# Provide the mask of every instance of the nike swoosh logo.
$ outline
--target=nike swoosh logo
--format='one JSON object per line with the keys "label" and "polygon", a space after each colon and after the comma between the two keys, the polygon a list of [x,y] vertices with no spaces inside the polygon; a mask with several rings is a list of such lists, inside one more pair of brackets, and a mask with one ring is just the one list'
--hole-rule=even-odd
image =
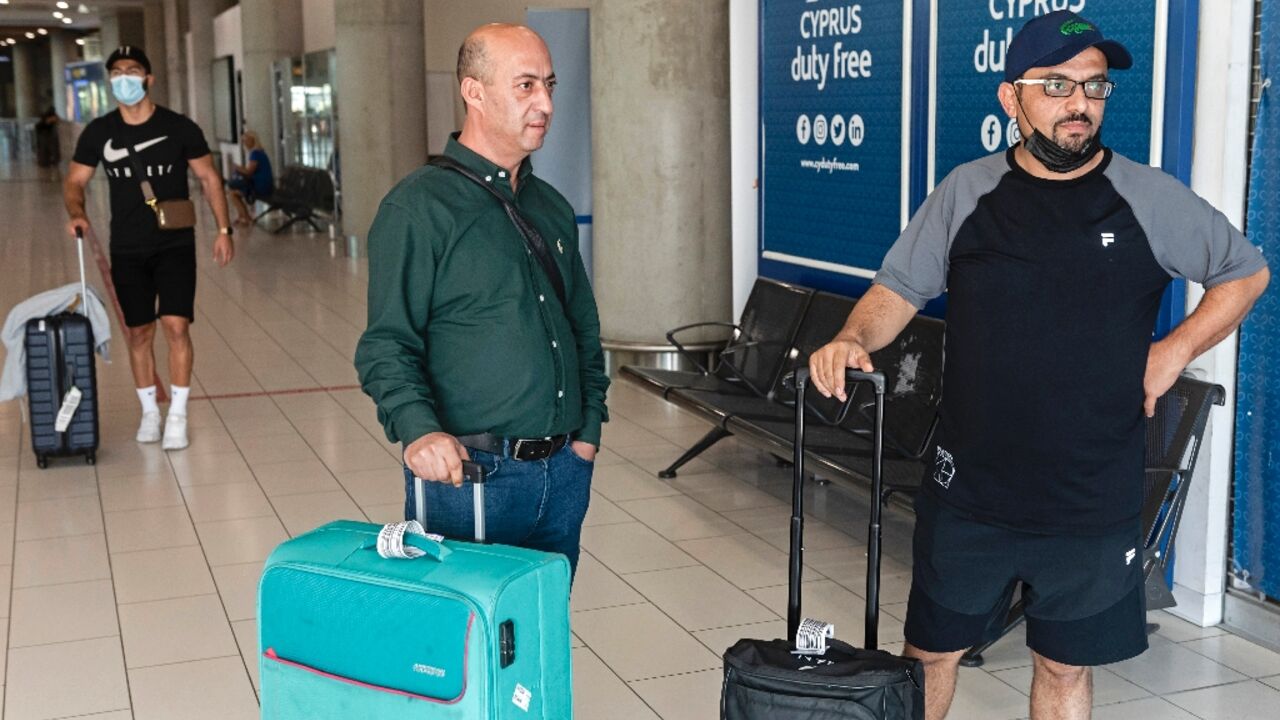
{"label": "nike swoosh logo", "polygon": [[167,139],[167,136],[162,136],[138,144],[134,146],[134,151],[139,152],[147,148],[163,141]]}
{"label": "nike swoosh logo", "polygon": [[108,139],[103,149],[103,157],[106,162],[116,163],[128,156],[128,149],[117,149],[113,148],[111,139]]}
{"label": "nike swoosh logo", "polygon": [[[128,149],[117,149],[112,146],[112,140],[108,139],[103,149],[103,156],[106,162],[117,162],[127,157],[129,153]],[[166,135],[137,144],[133,148],[135,152],[139,152],[148,148],[167,139]]]}

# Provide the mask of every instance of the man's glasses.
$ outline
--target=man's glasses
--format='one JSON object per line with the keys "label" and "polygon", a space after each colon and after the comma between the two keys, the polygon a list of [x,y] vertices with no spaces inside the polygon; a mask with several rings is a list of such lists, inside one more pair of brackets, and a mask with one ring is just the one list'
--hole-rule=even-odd
{"label": "man's glasses", "polygon": [[1098,100],[1105,100],[1110,96],[1115,87],[1116,83],[1108,80],[1095,80],[1077,81],[1065,78],[1044,78],[1042,79],[1019,79],[1014,81],[1014,85],[1040,85],[1045,95],[1050,97],[1061,98],[1069,97],[1073,95],[1078,85],[1083,87],[1083,91],[1086,98]]}

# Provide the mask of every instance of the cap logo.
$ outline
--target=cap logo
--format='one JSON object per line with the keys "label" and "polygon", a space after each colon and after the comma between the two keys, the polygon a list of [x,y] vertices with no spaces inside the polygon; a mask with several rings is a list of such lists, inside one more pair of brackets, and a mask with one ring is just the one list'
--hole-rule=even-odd
{"label": "cap logo", "polygon": [[1089,31],[1096,30],[1093,26],[1086,22],[1081,20],[1072,20],[1063,24],[1060,28],[1060,33],[1065,36],[1078,35]]}

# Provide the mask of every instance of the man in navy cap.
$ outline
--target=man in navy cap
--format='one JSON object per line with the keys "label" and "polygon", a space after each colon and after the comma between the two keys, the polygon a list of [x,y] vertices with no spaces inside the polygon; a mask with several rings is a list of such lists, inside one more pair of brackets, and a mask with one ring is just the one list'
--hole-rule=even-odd
{"label": "man in navy cap", "polygon": [[[885,258],[882,268],[836,338],[811,356],[812,381],[824,395],[845,398],[844,368],[873,369],[869,353],[887,345],[929,299],[948,292],[945,383],[932,457],[916,502],[913,578],[905,625],[906,653],[925,662],[927,720],[942,720],[951,704],[961,654],[997,634],[1020,586],[1034,668],[1031,718],[1089,718],[1092,701],[1091,667],[1134,657],[1147,649],[1140,523],[1144,481],[1144,421],[1187,364],[1235,330],[1270,280],[1265,259],[1225,217],[1171,176],[1113,153],[1100,140],[1106,102],[1116,87],[1110,72],[1132,66],[1130,52],[1080,16],[1060,10],[1028,21],[1011,43],[998,96],[1006,113],[1017,120],[1024,140],[1007,151],[959,166],[934,190]],[[1202,283],[1207,290],[1199,306],[1163,340],[1151,342],[1163,291],[1175,276]]]}

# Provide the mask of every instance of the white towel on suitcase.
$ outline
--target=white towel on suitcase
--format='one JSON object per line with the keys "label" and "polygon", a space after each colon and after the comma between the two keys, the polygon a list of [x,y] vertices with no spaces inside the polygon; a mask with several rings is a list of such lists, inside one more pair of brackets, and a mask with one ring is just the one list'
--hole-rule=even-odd
{"label": "white towel on suitcase", "polygon": [[[81,293],[81,284],[77,282],[43,292],[24,301],[11,310],[0,333],[0,337],[7,350],[3,371],[0,375],[0,402],[24,396],[26,392],[25,349],[25,325],[28,320],[57,314],[72,306]],[[76,310],[88,317],[94,334],[96,352],[109,362],[109,342],[111,338],[109,315],[95,288],[90,286],[87,291],[89,299]]]}

